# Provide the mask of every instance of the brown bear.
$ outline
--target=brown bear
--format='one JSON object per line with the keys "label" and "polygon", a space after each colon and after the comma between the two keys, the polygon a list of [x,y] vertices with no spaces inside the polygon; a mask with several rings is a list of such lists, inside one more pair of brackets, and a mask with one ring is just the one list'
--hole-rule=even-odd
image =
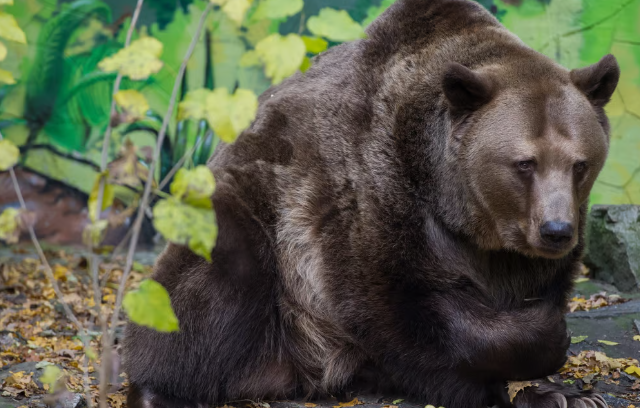
{"label": "brown bear", "polygon": [[512,407],[605,407],[603,397],[552,384],[525,388],[511,404],[507,395],[506,381],[535,379],[554,373],[564,362],[569,340],[563,315],[582,251],[586,204],[593,183],[604,164],[609,144],[609,126],[603,110],[618,83],[619,69],[614,57],[607,56],[591,67],[569,71],[524,44],[478,4],[468,0],[399,0],[367,29],[368,38],[337,46],[318,56],[309,72],[296,75],[262,94],[256,121],[235,143],[218,149],[209,163],[218,183],[213,202],[219,225],[219,237],[210,263],[181,246],[170,244],[158,260],[153,277],[168,289],[181,331],[167,335],[130,323],[124,343],[125,366],[131,382],[128,407],[191,407],[242,399],[299,398],[338,394],[364,379],[445,408]]}

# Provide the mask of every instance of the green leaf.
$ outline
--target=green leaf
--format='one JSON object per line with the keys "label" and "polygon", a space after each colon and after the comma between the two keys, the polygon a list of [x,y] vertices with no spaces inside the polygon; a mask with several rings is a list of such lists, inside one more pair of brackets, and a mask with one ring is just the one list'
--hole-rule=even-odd
{"label": "green leaf", "polygon": [[218,231],[214,212],[211,208],[195,207],[182,202],[174,197],[169,197],[168,199],[162,200],[154,207],[153,212],[154,218],[153,222],[155,227],[167,240],[180,245],[187,245],[195,253],[205,258],[207,261],[211,262],[211,252],[215,244]]}
{"label": "green leaf", "polygon": [[99,189],[100,181],[105,177],[105,182],[102,200],[102,204],[100,207],[100,212],[110,207],[113,203],[115,195],[114,190],[112,185],[106,183],[106,179],[108,178],[108,171],[97,176],[90,194],[89,196],[88,205],[90,220],[95,223],[97,218],[98,210],[98,202],[97,204]]}
{"label": "green leaf", "polygon": [[251,18],[256,20],[265,19],[275,20],[284,18],[295,15],[301,11],[304,5],[303,0],[262,0]]}
{"label": "green leaf", "polygon": [[9,169],[13,167],[18,161],[20,153],[19,149],[14,143],[7,139],[2,139],[4,140],[0,140],[0,171],[4,171]]}
{"label": "green leaf", "polygon": [[295,34],[290,34],[284,37],[279,34],[273,34],[258,43],[255,48],[255,50],[265,65],[265,73],[270,78],[274,84],[278,84],[287,77],[295,73],[300,67],[304,59],[306,52],[305,44],[301,37]]}
{"label": "green leaf", "polygon": [[170,298],[166,289],[159,283],[150,279],[145,279],[140,284],[138,289],[127,293],[123,300],[123,306],[131,321],[139,325],[149,327],[160,332],[175,332],[179,330],[179,323],[171,306]]}
{"label": "green leaf", "polygon": [[318,54],[324,51],[328,48],[328,42],[322,38],[316,37],[302,36],[302,39],[305,45],[307,52],[314,54]]}
{"label": "green leaf", "polygon": [[306,55],[300,67],[300,71],[304,73],[305,72],[310,68],[311,68],[312,64],[311,59],[308,57]]}
{"label": "green leaf", "polygon": [[395,405],[396,405],[404,401],[403,399],[396,399],[395,401],[394,399],[392,403]]}
{"label": "green leaf", "polygon": [[367,16],[363,22],[362,20],[362,27],[366,27],[374,21],[378,17],[389,7],[397,0],[383,0],[379,6],[373,6],[369,8],[367,12]]}
{"label": "green leaf", "polygon": [[243,54],[243,55],[239,63],[241,67],[261,66],[262,64],[259,54],[254,50],[250,50]]}
{"label": "green leaf", "polygon": [[20,210],[13,208],[9,207],[4,210],[0,215],[0,239],[10,244],[18,242],[19,235],[20,219]]}
{"label": "green leaf", "polygon": [[59,379],[63,374],[60,368],[54,365],[49,365],[44,368],[43,373],[40,379],[41,382],[49,386],[49,393],[55,392],[56,385]]}
{"label": "green leaf", "polygon": [[88,246],[94,248],[98,248],[103,239],[105,233],[108,227],[109,223],[107,219],[102,219],[89,224],[84,228],[83,233],[83,243]]}
{"label": "green leaf", "polygon": [[322,8],[318,16],[313,16],[308,20],[307,25],[310,32],[317,36],[323,37],[335,42],[346,42],[366,37],[362,26],[353,20],[345,10],[337,10],[330,8]]}
{"label": "green leaf", "polygon": [[181,168],[177,173],[170,187],[171,194],[177,198],[181,199],[186,203],[193,206],[208,209],[212,209],[211,197],[215,190],[215,181],[212,173],[205,165],[200,165],[191,170]]}
{"label": "green leaf", "polygon": [[620,343],[604,340],[598,340],[598,342],[606,345],[613,346],[617,345]]}
{"label": "green leaf", "polygon": [[571,337],[571,344],[576,344],[580,343],[585,340],[589,336],[577,336],[575,337]]}

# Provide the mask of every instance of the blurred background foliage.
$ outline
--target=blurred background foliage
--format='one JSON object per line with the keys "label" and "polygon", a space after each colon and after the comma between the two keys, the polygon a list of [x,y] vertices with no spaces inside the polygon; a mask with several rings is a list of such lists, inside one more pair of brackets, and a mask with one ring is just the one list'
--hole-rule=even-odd
{"label": "blurred background foliage", "polygon": [[[10,57],[0,64],[0,68],[10,71],[16,80],[15,84],[0,84],[0,132],[21,147],[21,166],[87,194],[91,189],[97,176],[102,137],[109,121],[109,106],[115,73],[105,73],[96,67],[100,61],[122,48],[135,2],[127,0],[18,0],[4,9],[14,16],[27,35],[27,45],[6,42]],[[622,79],[608,111],[612,124],[612,142],[609,160],[593,191],[591,204],[640,204],[640,0],[477,0],[527,44],[571,69],[597,62],[604,54],[613,53],[622,67]],[[394,0],[305,0],[293,15],[272,19],[252,19],[260,0],[254,1],[243,24],[239,26],[224,13],[212,13],[206,31],[189,63],[182,89],[183,99],[190,90],[225,87],[231,92],[241,87],[260,94],[272,84],[262,65],[241,63],[241,59],[260,40],[274,33],[312,36],[308,22],[325,8],[345,10],[353,21],[335,22],[346,26],[355,22],[365,27],[391,4]],[[124,81],[121,88],[139,90],[149,102],[150,109],[145,118],[115,129],[110,142],[109,161],[115,160],[127,138],[136,145],[142,162],[144,147],[154,144],[178,68],[205,6],[205,0],[146,0],[135,38],[151,35],[163,43],[163,70],[144,81]],[[186,167],[205,163],[219,140],[204,120],[180,120],[174,115],[156,178],[163,178],[185,153],[193,150]],[[118,192],[120,200],[130,203],[135,197],[134,192],[121,188]],[[339,44],[338,37],[324,36],[330,47]]]}

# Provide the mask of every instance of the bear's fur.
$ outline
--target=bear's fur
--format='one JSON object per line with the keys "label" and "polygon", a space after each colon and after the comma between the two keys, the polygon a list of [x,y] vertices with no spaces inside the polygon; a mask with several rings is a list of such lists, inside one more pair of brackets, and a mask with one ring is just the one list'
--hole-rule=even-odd
{"label": "bear's fur", "polygon": [[[234,144],[220,147],[209,164],[218,184],[213,200],[220,231],[211,265],[182,246],[170,244],[158,260],[153,277],[168,289],[180,326],[179,333],[163,334],[130,323],[124,345],[126,370],[130,380],[129,407],[190,406],[242,399],[306,397],[340,393],[360,381],[369,381],[447,408],[474,408],[493,404],[509,407],[505,381],[533,379],[551,374],[564,363],[568,340],[563,314],[581,254],[587,197],[608,153],[608,125],[603,109],[617,85],[619,69],[612,55],[590,67],[570,72],[525,45],[479,5],[468,0],[399,0],[368,28],[368,38],[335,47],[318,56],[309,72],[296,75],[262,94],[256,121]],[[599,397],[550,385],[526,388],[515,401],[516,407],[582,406],[601,405]]]}

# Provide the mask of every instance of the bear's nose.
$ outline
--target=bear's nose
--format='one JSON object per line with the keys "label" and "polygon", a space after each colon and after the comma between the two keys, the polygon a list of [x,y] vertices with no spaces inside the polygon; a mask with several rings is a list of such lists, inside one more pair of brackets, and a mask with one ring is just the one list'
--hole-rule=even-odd
{"label": "bear's nose", "polygon": [[548,243],[557,245],[560,244],[565,244],[572,240],[573,232],[573,227],[570,223],[564,222],[553,221],[549,221],[544,223],[540,229],[540,234],[543,240]]}

